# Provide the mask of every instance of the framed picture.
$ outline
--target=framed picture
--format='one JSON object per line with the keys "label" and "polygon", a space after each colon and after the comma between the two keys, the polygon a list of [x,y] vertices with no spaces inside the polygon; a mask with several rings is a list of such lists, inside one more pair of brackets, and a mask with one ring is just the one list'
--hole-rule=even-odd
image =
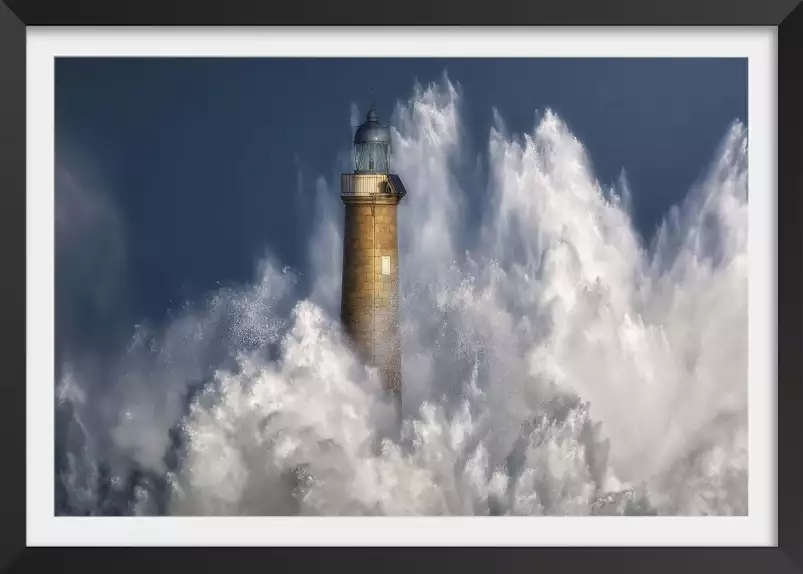
{"label": "framed picture", "polygon": [[556,568],[570,572],[605,567],[627,572],[803,572],[801,305],[801,174],[803,10],[796,2],[569,3],[519,6],[405,5],[258,4],[21,2],[0,4],[0,188],[5,189],[4,240],[9,364],[2,424],[7,443],[2,478],[8,534],[0,545],[0,567],[17,573],[58,568],[231,568],[231,560],[257,568],[388,562],[416,569]]}

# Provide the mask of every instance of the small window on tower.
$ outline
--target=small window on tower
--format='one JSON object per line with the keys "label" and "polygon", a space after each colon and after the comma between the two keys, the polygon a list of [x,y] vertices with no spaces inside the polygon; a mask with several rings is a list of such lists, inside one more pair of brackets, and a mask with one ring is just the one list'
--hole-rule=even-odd
{"label": "small window on tower", "polygon": [[390,275],[391,271],[391,265],[390,256],[381,256],[381,271],[382,275]]}

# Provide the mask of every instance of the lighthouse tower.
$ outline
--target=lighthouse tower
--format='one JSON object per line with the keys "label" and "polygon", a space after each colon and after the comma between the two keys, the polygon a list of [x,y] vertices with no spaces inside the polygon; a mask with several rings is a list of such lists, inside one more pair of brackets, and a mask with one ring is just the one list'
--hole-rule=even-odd
{"label": "lighthouse tower", "polygon": [[341,318],[344,329],[362,360],[367,364],[378,368],[384,387],[393,395],[398,407],[401,401],[401,356],[399,322],[399,264],[397,230],[397,206],[407,193],[399,176],[390,172],[391,141],[389,128],[380,122],[376,108],[372,108],[368,113],[365,121],[354,133],[353,173],[343,174],[341,178],[341,198],[345,206],[342,283]]}

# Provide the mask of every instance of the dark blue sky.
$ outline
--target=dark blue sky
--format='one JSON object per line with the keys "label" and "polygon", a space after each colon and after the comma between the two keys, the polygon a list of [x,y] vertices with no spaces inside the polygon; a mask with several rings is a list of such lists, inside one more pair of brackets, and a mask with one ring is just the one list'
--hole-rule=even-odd
{"label": "dark blue sky", "polygon": [[[69,167],[73,157],[83,158],[79,172],[89,166],[101,192],[109,195],[119,215],[126,253],[125,300],[114,300],[110,317],[66,315],[59,309],[73,304],[77,291],[60,278],[72,268],[69,261],[57,261],[57,338],[102,333],[117,319],[157,318],[186,299],[221,284],[249,279],[255,259],[268,247],[287,265],[304,266],[314,207],[298,195],[300,166],[305,187],[313,188],[317,175],[330,179],[338,172],[337,153],[349,148],[351,103],[364,112],[373,99],[387,119],[397,100],[409,98],[416,79],[423,84],[442,79],[444,72],[461,86],[468,144],[473,153],[484,152],[495,106],[513,132],[531,132],[537,110],[552,107],[586,146],[601,182],[612,183],[625,168],[632,189],[636,224],[648,237],[667,209],[679,200],[710,161],[731,120],[747,120],[747,60],[564,59],[394,59],[390,60],[318,59],[59,59],[56,64],[55,104],[57,165]],[[56,178],[57,210],[61,183]]]}

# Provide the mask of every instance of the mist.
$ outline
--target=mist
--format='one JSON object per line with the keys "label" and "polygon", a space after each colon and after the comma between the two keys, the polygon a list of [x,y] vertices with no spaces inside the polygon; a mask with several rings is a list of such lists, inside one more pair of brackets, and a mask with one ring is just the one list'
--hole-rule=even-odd
{"label": "mist", "polygon": [[[647,240],[635,230],[626,173],[611,187],[598,182],[585,149],[558,114],[544,109],[529,134],[511,133],[495,109],[482,155],[489,171],[478,224],[468,212],[469,191],[460,187],[473,158],[467,157],[460,87],[446,78],[427,86],[415,85],[408,99],[398,103],[391,118],[395,167],[410,192],[398,210],[403,361],[403,427],[399,439],[387,439],[392,408],[374,372],[352,356],[338,323],[342,250],[342,215],[336,179],[317,178],[314,229],[308,248],[310,285],[302,289],[297,273],[268,253],[256,264],[252,282],[219,290],[174,310],[162,325],[141,324],[112,355],[66,352],[57,381],[57,514],[290,515],[581,515],[598,514],[747,515],[747,129],[737,120],[727,129],[708,169]],[[123,272],[109,263],[107,285]],[[81,194],[81,182],[72,178],[72,189]]]}

